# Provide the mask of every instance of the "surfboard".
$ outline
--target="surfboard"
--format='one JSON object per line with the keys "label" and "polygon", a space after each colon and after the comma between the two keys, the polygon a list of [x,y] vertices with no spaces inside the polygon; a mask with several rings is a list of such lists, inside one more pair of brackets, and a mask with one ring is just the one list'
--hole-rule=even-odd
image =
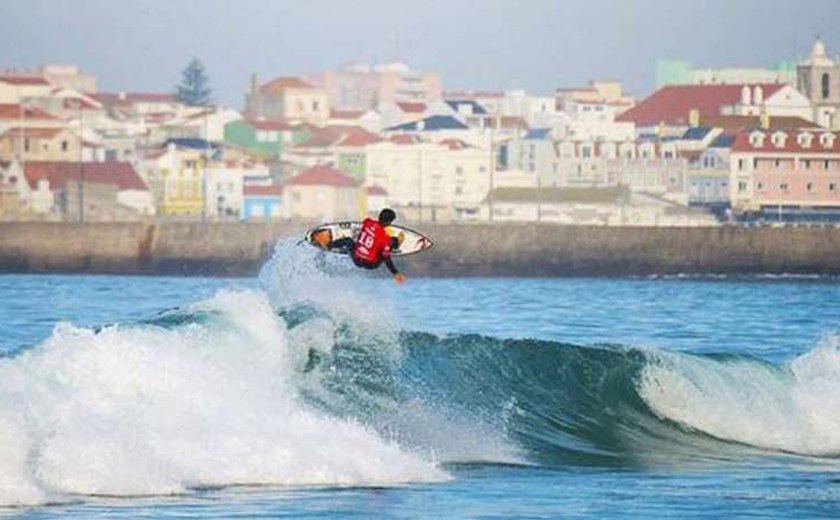
{"label": "surfboard", "polygon": [[[348,237],[355,241],[361,229],[362,222],[356,221],[342,221],[344,222],[327,223],[321,224],[307,231],[305,238],[307,242],[318,248],[329,252],[346,254],[347,250],[343,248],[337,248],[332,245],[337,241]],[[415,230],[399,225],[393,224],[385,228],[391,237],[397,237],[402,233],[404,237],[399,247],[391,251],[392,256],[406,256],[426,251],[432,247],[433,243],[430,238]]]}

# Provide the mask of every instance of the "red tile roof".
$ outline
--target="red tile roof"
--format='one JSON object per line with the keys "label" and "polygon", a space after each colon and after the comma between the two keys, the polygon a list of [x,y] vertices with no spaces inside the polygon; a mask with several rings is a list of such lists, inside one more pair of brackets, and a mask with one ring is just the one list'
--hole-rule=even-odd
{"label": "red tile roof", "polygon": [[370,196],[387,196],[387,191],[383,188],[379,186],[375,185],[367,187],[367,194]]}
{"label": "red tile roof", "polygon": [[43,76],[28,75],[2,74],[0,77],[0,82],[2,82],[14,85],[27,85],[31,86],[36,85],[51,85]]}
{"label": "red tile roof", "polygon": [[387,139],[391,142],[402,145],[413,144],[421,142],[419,136],[408,134],[396,134]]}
{"label": "red tile roof", "polygon": [[282,195],[282,187],[270,185],[269,186],[259,185],[245,185],[243,188],[243,194],[246,196],[274,196],[278,197]]}
{"label": "red tile roof", "polygon": [[33,120],[35,119],[50,120],[58,119],[40,108],[32,107],[22,108],[21,104],[0,104],[0,119],[20,119]]}
{"label": "red tile roof", "polygon": [[25,128],[19,127],[11,128],[0,134],[0,138],[4,138],[8,137],[13,138],[21,138],[21,137],[37,139],[51,139],[64,130],[63,128],[37,128],[27,127]]}
{"label": "red tile roof", "polygon": [[[784,146],[778,147],[772,142],[772,136],[781,130],[763,131],[764,137],[762,145],[757,147],[750,142],[750,136],[755,130],[742,130],[736,134],[732,147],[732,152],[790,153],[822,155],[829,154],[840,154],[840,132],[829,132],[822,129],[807,128],[800,130],[813,135],[810,147],[800,145],[798,137],[800,131],[782,131],[786,137]],[[826,132],[834,136],[832,146],[827,148],[820,143],[820,136]]]}
{"label": "red tile roof", "polygon": [[314,89],[315,85],[312,83],[299,77],[279,77],[259,87],[260,93],[278,93],[288,89]]}
{"label": "red tile roof", "polygon": [[[722,107],[733,105],[740,102],[743,85],[679,85],[660,88],[656,92],[633,107],[622,113],[616,120],[620,122],[633,122],[638,125],[647,126],[658,125],[660,122],[673,125],[688,125],[689,114],[691,110],[695,109],[699,111],[701,125],[705,118],[720,116]],[[750,84],[751,89],[757,86],[762,88],[765,100],[787,85],[784,84]]]}
{"label": "red tile roof", "polygon": [[403,112],[412,113],[423,113],[427,108],[427,104],[420,102],[397,102],[396,104]]}
{"label": "red tile roof", "polygon": [[440,141],[440,145],[447,146],[451,150],[458,150],[466,148],[470,148],[468,144],[461,140],[452,138],[447,138],[449,139],[444,139]]}
{"label": "red tile roof", "polygon": [[336,143],[336,146],[349,147],[363,147],[369,144],[380,142],[381,138],[374,134],[366,131],[359,132],[353,132],[345,134],[344,135],[341,140]]}
{"label": "red tile roof", "polygon": [[284,120],[246,120],[246,123],[256,130],[279,131],[292,130],[296,128],[296,126]]}
{"label": "red tile roof", "polygon": [[340,188],[349,188],[357,186],[356,182],[351,178],[340,171],[331,167],[322,165],[318,165],[305,170],[296,176],[287,181],[284,186],[330,186]]}
{"label": "red tile roof", "polygon": [[39,180],[45,179],[49,180],[51,190],[64,188],[68,180],[78,180],[84,177],[84,182],[89,183],[116,185],[119,190],[144,190],[148,189],[135,170],[131,163],[125,162],[27,162],[24,166],[25,177],[32,188],[36,189]]}

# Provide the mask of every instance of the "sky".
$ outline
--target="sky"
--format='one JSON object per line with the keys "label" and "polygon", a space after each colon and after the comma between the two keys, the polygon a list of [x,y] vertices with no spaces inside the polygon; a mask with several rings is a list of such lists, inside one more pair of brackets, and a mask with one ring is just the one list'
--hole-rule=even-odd
{"label": "sky", "polygon": [[654,89],[656,59],[686,59],[697,67],[760,67],[807,57],[817,36],[821,37],[832,57],[840,53],[840,0],[275,0],[0,0],[0,69],[36,68],[45,63],[76,64],[97,77],[100,91],[173,92],[186,63],[195,56],[205,64],[216,101],[240,108],[252,72],[263,82],[282,75],[307,74],[359,62],[402,61],[417,69],[440,73],[445,90],[498,90],[521,88],[535,94],[552,94],[557,87],[585,86],[592,79],[619,79],[637,98],[646,96]]}

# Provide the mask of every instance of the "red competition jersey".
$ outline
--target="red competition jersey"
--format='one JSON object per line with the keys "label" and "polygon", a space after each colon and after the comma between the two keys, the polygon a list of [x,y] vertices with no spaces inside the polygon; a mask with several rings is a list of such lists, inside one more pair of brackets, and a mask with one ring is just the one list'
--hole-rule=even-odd
{"label": "red competition jersey", "polygon": [[378,221],[369,218],[364,221],[353,252],[353,256],[357,259],[370,264],[376,264],[382,261],[390,258],[391,251],[390,246],[390,239],[384,228]]}

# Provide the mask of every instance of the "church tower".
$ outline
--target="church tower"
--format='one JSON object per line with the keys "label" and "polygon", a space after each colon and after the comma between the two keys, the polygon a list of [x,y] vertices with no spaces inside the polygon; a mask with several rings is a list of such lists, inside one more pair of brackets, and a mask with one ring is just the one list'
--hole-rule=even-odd
{"label": "church tower", "polygon": [[797,89],[810,99],[814,109],[814,122],[821,126],[835,130],[840,130],[840,63],[827,58],[825,47],[821,40],[817,39],[812,50],[810,57],[797,66]]}

